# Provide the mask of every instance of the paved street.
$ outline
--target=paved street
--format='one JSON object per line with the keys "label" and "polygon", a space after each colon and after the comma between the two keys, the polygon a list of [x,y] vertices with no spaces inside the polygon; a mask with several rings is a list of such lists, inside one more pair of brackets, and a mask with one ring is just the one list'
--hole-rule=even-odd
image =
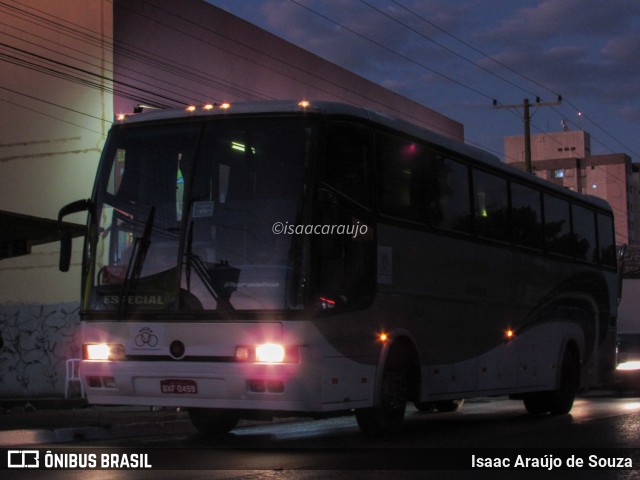
{"label": "paved street", "polygon": [[[546,478],[638,478],[640,465],[640,450],[636,448],[640,426],[640,398],[593,394],[577,400],[571,416],[531,416],[526,414],[520,402],[500,398],[469,401],[460,412],[448,414],[423,413],[412,410],[408,413],[405,432],[392,438],[372,439],[361,435],[352,416],[317,421],[307,420],[239,427],[229,435],[215,439],[204,438],[191,429],[179,412],[170,414],[173,423],[182,427],[169,432],[164,424],[154,426],[148,415],[138,418],[148,423],[128,423],[135,426],[127,434],[123,422],[113,435],[46,445],[35,445],[39,450],[65,453],[90,452],[125,452],[129,455],[147,453],[154,470],[39,471],[14,478],[34,478],[46,473],[46,478],[153,478],[175,478],[176,473],[182,478],[247,478],[270,479],[378,478],[392,474],[392,478],[496,478],[513,478],[514,470],[476,468],[468,471],[472,458],[510,458],[513,463],[518,457],[548,461],[545,467],[518,469],[519,478],[539,478],[544,473]],[[589,469],[589,463],[607,462],[619,456],[630,459],[634,468]],[[584,460],[584,468],[570,470],[553,467],[553,460],[565,464],[569,453]],[[448,464],[455,465],[456,470],[441,470]],[[26,473],[15,469],[12,474]]]}

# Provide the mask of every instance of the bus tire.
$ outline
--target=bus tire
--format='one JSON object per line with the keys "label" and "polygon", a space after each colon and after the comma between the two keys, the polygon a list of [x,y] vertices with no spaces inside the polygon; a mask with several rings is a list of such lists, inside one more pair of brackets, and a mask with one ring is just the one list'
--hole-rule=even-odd
{"label": "bus tire", "polygon": [[558,389],[551,394],[551,399],[549,407],[549,412],[555,415],[568,414],[572,408],[576,396],[580,388],[581,370],[581,365],[579,353],[575,346],[571,343],[565,350],[561,367],[560,380]]}
{"label": "bus tire", "polygon": [[394,434],[400,431],[403,425],[405,412],[409,394],[409,385],[408,366],[403,362],[394,361],[394,358],[389,358],[384,369],[381,385],[379,405],[372,408],[357,409],[355,413],[357,422],[360,429],[366,436],[382,436]]}
{"label": "bus tire", "polygon": [[228,433],[236,427],[240,419],[238,414],[232,410],[197,408],[190,408],[189,415],[192,424],[201,434],[208,436],[214,436]]}
{"label": "bus tire", "polygon": [[550,413],[553,415],[560,415],[569,413],[580,387],[581,367],[579,353],[575,345],[569,344],[565,349],[560,369],[558,386],[556,390],[547,392],[543,392],[527,395],[524,399],[524,404],[528,413],[533,414]]}

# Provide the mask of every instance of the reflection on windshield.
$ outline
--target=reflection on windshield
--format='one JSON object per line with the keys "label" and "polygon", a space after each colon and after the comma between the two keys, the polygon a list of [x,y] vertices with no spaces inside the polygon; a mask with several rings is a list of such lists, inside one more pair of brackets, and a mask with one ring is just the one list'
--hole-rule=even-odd
{"label": "reflection on windshield", "polygon": [[[233,311],[291,308],[288,291],[292,270],[292,236],[274,235],[271,226],[276,222],[296,223],[300,211],[304,185],[304,170],[308,131],[300,119],[288,118],[268,119],[217,120],[204,124],[196,123],[120,128],[113,131],[105,151],[97,195],[100,215],[100,233],[92,252],[96,268],[89,308],[113,310],[164,310],[168,309]],[[141,239],[152,208],[155,217],[148,235],[147,250],[136,269],[135,282],[130,282],[136,256],[132,255]]]}

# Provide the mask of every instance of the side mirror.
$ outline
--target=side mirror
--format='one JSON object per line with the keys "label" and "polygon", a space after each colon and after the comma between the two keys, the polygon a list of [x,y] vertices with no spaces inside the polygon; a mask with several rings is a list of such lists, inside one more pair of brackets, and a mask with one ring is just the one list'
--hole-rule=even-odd
{"label": "side mirror", "polygon": [[59,270],[62,272],[66,272],[69,270],[71,257],[72,245],[72,236],[70,230],[63,224],[63,218],[67,215],[84,211],[88,211],[91,213],[93,210],[93,203],[89,200],[81,200],[70,203],[59,210],[58,218],[59,232],[61,242],[59,264]]}
{"label": "side mirror", "polygon": [[68,229],[61,228],[60,233],[60,241],[61,243],[60,247],[59,270],[62,272],[66,272],[69,270],[71,258],[72,248],[72,237]]}
{"label": "side mirror", "polygon": [[622,290],[623,276],[625,264],[625,256],[628,248],[627,244],[624,244],[619,247],[617,254],[617,277],[618,285],[617,283],[618,289],[618,305],[621,301],[622,297]]}

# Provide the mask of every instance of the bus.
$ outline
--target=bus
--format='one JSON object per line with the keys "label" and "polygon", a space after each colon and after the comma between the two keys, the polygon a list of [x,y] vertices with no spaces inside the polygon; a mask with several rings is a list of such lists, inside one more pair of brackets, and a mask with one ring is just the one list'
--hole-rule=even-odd
{"label": "bus", "polygon": [[[523,401],[528,413],[568,413],[579,390],[605,381],[615,369],[615,337],[619,279],[612,210],[606,202],[567,190],[506,165],[488,153],[381,113],[333,102],[269,101],[214,105],[120,116],[111,128],[101,158],[91,199],[75,201],[60,210],[59,221],[69,214],[89,211],[82,265],[81,338],[84,345],[80,373],[89,404],[185,407],[198,431],[215,435],[233,430],[240,419],[285,416],[325,417],[352,413],[365,435],[385,435],[401,430],[408,403],[422,410],[453,411],[467,398],[506,395]],[[62,227],[60,269],[70,268],[70,237]]]}

